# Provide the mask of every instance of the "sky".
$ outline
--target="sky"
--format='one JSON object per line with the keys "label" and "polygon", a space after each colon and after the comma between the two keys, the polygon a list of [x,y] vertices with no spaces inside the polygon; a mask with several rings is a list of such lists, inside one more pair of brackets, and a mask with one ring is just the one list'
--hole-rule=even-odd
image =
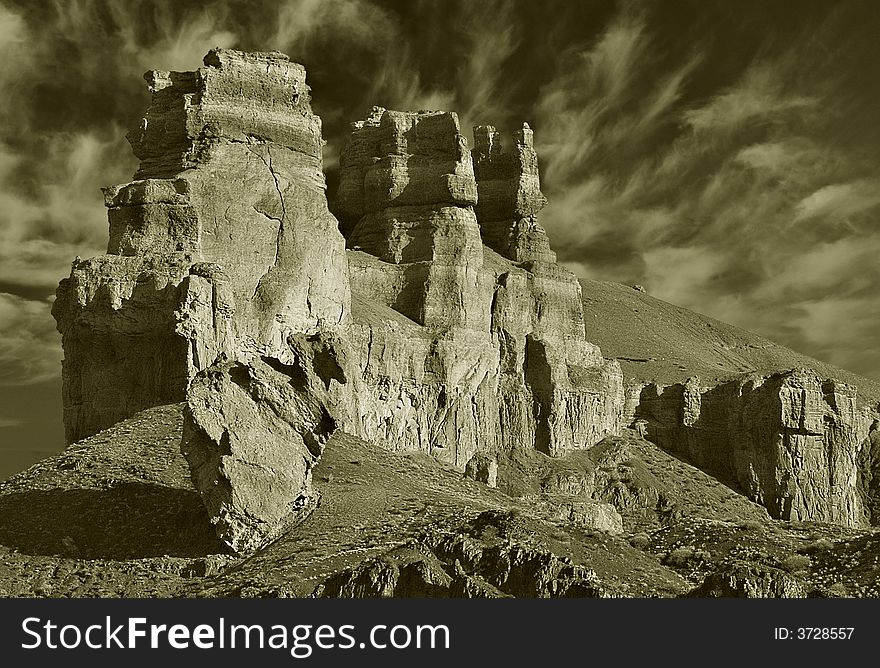
{"label": "sky", "polygon": [[495,1],[231,0],[202,3],[179,0],[0,0],[0,456],[20,467],[38,453],[61,448],[60,340],[49,311],[57,282],[68,274],[73,257],[98,255],[106,250],[107,224],[99,187],[129,181],[136,166],[124,133],[138,122],[149,101],[142,75],[148,69],[192,70],[212,46],[284,51],[307,68],[314,109],[324,120],[325,166],[332,192],[338,149],[350,122],[363,117],[373,104],[396,109],[446,109],[459,112],[463,127],[490,123],[509,133],[526,120],[534,129],[547,205],[540,217],[562,262],[580,276],[643,285],[651,295],[751,330],[814,357],[880,380],[880,224],[880,2],[836,0]]}

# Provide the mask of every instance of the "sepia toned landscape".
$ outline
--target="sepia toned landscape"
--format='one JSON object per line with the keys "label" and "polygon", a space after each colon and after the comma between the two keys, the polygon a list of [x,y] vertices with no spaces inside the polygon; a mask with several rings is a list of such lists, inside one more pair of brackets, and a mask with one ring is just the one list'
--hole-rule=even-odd
{"label": "sepia toned landscape", "polygon": [[[466,127],[455,109],[339,109],[348,127],[328,145],[307,68],[282,52],[215,47],[185,71],[156,69],[146,72],[147,106],[126,136],[138,164],[129,182],[103,187],[108,229],[106,252],[76,257],[46,311],[14,311],[61,334],[61,437],[40,441],[38,461],[0,482],[0,595],[19,597],[650,597],[843,598],[880,596],[880,382],[871,376],[872,353],[853,321],[836,315],[845,360],[861,359],[860,375],[654,295],[651,283],[615,282],[623,264],[603,276],[602,261],[573,256],[571,233],[557,234],[576,186],[559,188],[558,157],[591,145],[583,138],[560,144],[559,128],[508,117]],[[687,252],[667,259],[665,285],[696,286],[695,261]],[[847,211],[848,244],[874,204]],[[540,143],[543,128],[554,135],[555,147]],[[657,222],[646,212],[642,231]],[[759,262],[757,249],[740,260]]]}

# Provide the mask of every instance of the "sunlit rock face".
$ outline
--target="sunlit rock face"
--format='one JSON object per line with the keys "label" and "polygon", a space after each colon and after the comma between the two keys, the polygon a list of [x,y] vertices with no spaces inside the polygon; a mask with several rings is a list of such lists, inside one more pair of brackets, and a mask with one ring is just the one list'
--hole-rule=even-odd
{"label": "sunlit rock face", "polygon": [[152,101],[140,125],[129,133],[129,140],[141,163],[132,183],[104,189],[111,232],[106,256],[75,262],[70,277],[60,284],[54,312],[64,342],[64,404],[67,441],[74,442],[149,406],[183,400],[189,379],[223,353],[234,357],[244,351],[275,355],[290,334],[338,329],[347,322],[350,300],[344,241],[327,206],[322,165],[321,120],[311,112],[304,68],[278,53],[246,53],[216,49],[205,56],[205,66],[193,72],[147,72]]}
{"label": "sunlit rock face", "polygon": [[[133,182],[104,189],[110,227],[107,255],[75,262],[70,277],[60,284],[54,313],[63,336],[65,422],[68,440],[74,442],[152,405],[187,400],[182,449],[219,536],[237,551],[252,552],[281,531],[310,496],[310,469],[321,453],[316,444],[338,428],[391,449],[423,451],[463,471],[521,447],[554,455],[590,446],[620,428],[624,392],[620,370],[586,340],[579,284],[558,264],[535,217],[543,203],[530,130],[524,126],[510,155],[493,146],[476,163],[454,113],[375,110],[354,125],[340,160],[340,184],[334,208],[349,231],[347,245],[325,196],[320,119],[312,113],[304,68],[278,53],[247,53],[217,49],[196,72],[147,72],[153,102],[128,139],[141,162]],[[504,247],[494,229],[508,229]]]}
{"label": "sunlit rock face", "polygon": [[823,521],[857,527],[869,524],[870,515],[862,481],[861,459],[870,446],[871,411],[857,409],[855,388],[831,379],[823,379],[811,370],[797,370],[764,377],[754,377],[703,388],[697,380],[665,387],[649,384],[642,391],[636,416],[646,421],[647,437],[668,451],[677,453],[766,506],[773,517],[781,519]]}
{"label": "sunlit rock face", "polygon": [[487,148],[481,142],[482,129],[474,130],[483,153],[468,151],[455,114],[443,112],[397,112],[375,107],[366,119],[355,122],[341,154],[339,187],[333,207],[347,229],[354,321],[347,331],[361,368],[356,377],[366,386],[356,394],[362,436],[388,442],[395,448],[424,450],[462,469],[479,453],[508,451],[518,447],[537,448],[551,455],[592,445],[619,428],[623,390],[618,364],[604,360],[596,347],[586,341],[579,283],[557,263],[543,232],[529,236],[528,229],[538,229],[536,215],[546,201],[540,192],[536,157],[527,125],[516,135],[516,154],[501,153],[498,142]]}

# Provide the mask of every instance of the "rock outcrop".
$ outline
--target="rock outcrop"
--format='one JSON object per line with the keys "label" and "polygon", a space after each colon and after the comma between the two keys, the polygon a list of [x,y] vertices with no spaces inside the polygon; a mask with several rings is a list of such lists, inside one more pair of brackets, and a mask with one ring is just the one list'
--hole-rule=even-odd
{"label": "rock outcrop", "polygon": [[780,569],[758,564],[733,561],[724,565],[706,577],[703,583],[689,594],[690,597],[711,598],[725,597],[746,598],[805,598],[807,594],[801,582],[794,576]]}
{"label": "rock outcrop", "polygon": [[[334,207],[348,233],[354,321],[347,331],[359,362],[362,387],[356,394],[362,422],[353,429],[365,438],[393,443],[394,447],[426,451],[464,470],[477,452],[503,453],[525,445],[554,455],[592,445],[619,428],[622,405],[622,383],[618,364],[606,361],[585,335],[580,288],[573,275],[555,263],[555,257],[528,236],[516,237],[520,219],[508,221],[503,217],[525,216],[533,227],[544,200],[539,188],[536,159],[527,127],[520,133],[518,158],[502,154],[495,143],[484,159],[468,151],[455,114],[435,112],[402,113],[375,108],[365,120],[355,123],[340,160],[340,183]],[[510,248],[500,245],[495,228],[510,230]],[[482,182],[486,187],[487,208],[480,208]],[[483,181],[475,173],[475,166],[483,162]]]}
{"label": "rock outcrop", "polygon": [[140,125],[128,138],[141,163],[132,183],[105,189],[105,202],[109,210],[110,236],[107,255],[74,263],[70,278],[61,283],[53,311],[63,338],[65,427],[68,442],[78,441],[148,406],[183,400],[189,379],[223,353],[235,358],[242,351],[272,355],[284,349],[287,335],[336,329],[346,323],[350,300],[344,241],[327,206],[322,165],[321,122],[311,111],[304,69],[279,53],[248,54],[218,49],[205,56],[205,66],[194,72],[147,72],[153,102]]}
{"label": "rock outcrop", "polygon": [[550,247],[548,236],[537,220],[537,213],[548,203],[540,189],[538,160],[533,143],[533,132],[525,122],[522,128],[515,133],[513,151],[504,151],[499,134],[493,126],[478,126],[474,128],[475,147],[472,152],[479,197],[476,209],[484,243],[503,256],[517,263],[556,263],[556,257]]}
{"label": "rock outcrop", "polygon": [[649,439],[719,478],[766,507],[772,516],[779,519],[828,521],[848,526],[864,526],[868,520],[864,495],[858,487],[861,478],[860,453],[868,447],[871,412],[858,409],[854,387],[822,378],[812,371],[803,369],[764,377],[752,377],[705,388],[696,379],[665,387],[651,384],[643,388],[636,412]]}
{"label": "rock outcrop", "polygon": [[[250,552],[283,530],[310,497],[309,472],[329,425],[391,449],[423,451],[493,486],[499,457],[519,447],[554,455],[591,446],[621,426],[622,381],[618,363],[606,361],[585,336],[579,284],[558,264],[535,217],[544,203],[530,131],[525,125],[510,156],[496,144],[472,155],[454,113],[375,110],[355,125],[341,159],[340,187],[335,208],[348,232],[349,251],[325,197],[320,120],[312,113],[304,69],[279,53],[247,53],[218,49],[210,52],[197,72],[148,72],[152,103],[129,140],[141,163],[132,183],[105,189],[111,234],[106,255],[77,263],[59,287],[54,313],[63,336],[65,422],[68,441],[76,441],[150,406],[187,400],[183,445],[197,487],[221,537],[237,551]],[[486,205],[475,210],[482,188]]]}
{"label": "rock outcrop", "polygon": [[872,525],[880,525],[880,420],[874,419],[869,427],[867,440],[863,445],[860,455],[860,482],[859,491],[866,504],[866,510],[870,518]]}
{"label": "rock outcrop", "polygon": [[[545,205],[531,129],[525,123],[505,148],[493,126],[476,126],[471,151],[454,112],[373,110],[353,127],[340,156],[339,185],[330,214],[323,172],[321,122],[312,112],[304,68],[281,54],[214,49],[195,72],[149,72],[152,105],[128,138],[140,164],[133,182],[104,189],[110,227],[107,255],[74,262],[70,277],[61,282],[53,310],[64,342],[64,420],[68,442],[78,441],[151,406],[187,402],[182,451],[218,535],[237,552],[252,553],[304,516],[315,503],[310,474],[327,437],[336,429],[390,450],[422,452],[485,484],[511,493],[511,470],[537,452],[555,459],[595,446],[631,423],[660,447],[680,455],[767,507],[774,517],[863,525],[875,510],[877,458],[868,438],[869,413],[857,408],[853,389],[802,371],[702,387],[697,383],[624,389],[621,367],[589,341],[580,282],[557,262],[538,216]],[[638,457],[607,439],[583,472],[557,474],[558,489],[541,489],[557,521],[617,535],[631,515],[677,513]],[[407,552],[405,569],[380,567],[382,578],[414,577],[412,587],[522,594],[530,588],[493,580],[474,562],[475,581]],[[465,563],[466,553],[451,558],[437,545],[429,547],[444,564]],[[528,595],[557,595],[569,586],[549,585]],[[360,587],[356,572],[337,591]]]}

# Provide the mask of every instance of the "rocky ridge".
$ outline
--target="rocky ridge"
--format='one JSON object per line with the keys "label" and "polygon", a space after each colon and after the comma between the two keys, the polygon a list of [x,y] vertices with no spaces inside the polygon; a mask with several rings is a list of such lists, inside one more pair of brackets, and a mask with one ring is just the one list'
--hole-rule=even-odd
{"label": "rocky ridge", "polygon": [[[77,261],[60,287],[53,311],[63,338],[65,427],[69,443],[79,441],[153,406],[184,402],[181,448],[194,486],[220,539],[237,552],[250,555],[307,520],[322,502],[313,477],[329,446],[344,435],[385,450],[419,454],[530,506],[542,521],[611,535],[680,520],[686,504],[650,472],[651,452],[626,440],[641,436],[712,475],[780,520],[821,521],[858,529],[877,519],[876,408],[859,401],[856,388],[808,369],[674,384],[641,381],[598,350],[601,324],[590,319],[590,297],[571,273],[558,264],[538,216],[544,204],[532,131],[525,123],[507,147],[493,126],[477,126],[471,151],[453,112],[374,110],[353,126],[341,155],[339,187],[331,211],[325,192],[320,119],[312,113],[304,69],[281,54],[215,49],[196,72],[148,72],[152,103],[129,140],[141,163],[132,183],[105,189],[111,233],[106,256]],[[477,529],[459,526],[443,541],[437,527],[333,575],[313,592],[325,595],[607,595],[587,571],[564,564],[552,551],[482,542],[478,550],[466,540]],[[797,587],[758,584],[732,589],[785,595]],[[752,505],[731,506],[731,513],[767,521]],[[522,572],[498,572],[501,563],[531,564]]]}

